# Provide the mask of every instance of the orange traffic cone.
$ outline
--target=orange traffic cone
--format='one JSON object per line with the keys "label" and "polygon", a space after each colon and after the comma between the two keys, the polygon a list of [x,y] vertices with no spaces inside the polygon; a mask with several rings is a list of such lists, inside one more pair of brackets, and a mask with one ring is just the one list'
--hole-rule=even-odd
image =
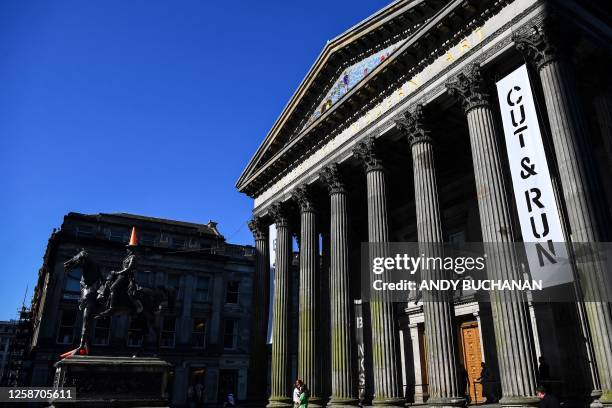
{"label": "orange traffic cone", "polygon": [[130,241],[129,242],[129,246],[136,246],[138,245],[138,241],[137,232],[135,227],[133,227],[131,233]]}

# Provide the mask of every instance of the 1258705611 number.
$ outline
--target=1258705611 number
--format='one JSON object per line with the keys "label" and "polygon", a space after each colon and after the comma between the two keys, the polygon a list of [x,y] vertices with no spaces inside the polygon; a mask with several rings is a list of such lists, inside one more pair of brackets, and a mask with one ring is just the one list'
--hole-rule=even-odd
{"label": "1258705611 number", "polygon": [[0,387],[0,402],[42,402],[52,400],[74,400],[76,396],[76,392],[75,388],[63,388],[41,387]]}

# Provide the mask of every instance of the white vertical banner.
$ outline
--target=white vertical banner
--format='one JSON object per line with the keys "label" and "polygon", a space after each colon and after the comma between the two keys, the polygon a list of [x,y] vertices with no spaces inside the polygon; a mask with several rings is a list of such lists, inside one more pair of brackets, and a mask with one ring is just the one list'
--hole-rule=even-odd
{"label": "white vertical banner", "polygon": [[267,334],[267,343],[270,344],[272,343],[272,336],[273,318],[274,320],[273,312],[274,296],[275,280],[276,260],[276,256],[277,232],[275,224],[271,224],[269,228],[269,260],[270,264],[269,283],[268,323]]}
{"label": "white vertical banner", "polygon": [[530,83],[526,66],[523,65],[496,83],[506,145],[518,214],[532,279],[542,280],[544,288],[573,281],[560,218],[560,214],[556,202]]}

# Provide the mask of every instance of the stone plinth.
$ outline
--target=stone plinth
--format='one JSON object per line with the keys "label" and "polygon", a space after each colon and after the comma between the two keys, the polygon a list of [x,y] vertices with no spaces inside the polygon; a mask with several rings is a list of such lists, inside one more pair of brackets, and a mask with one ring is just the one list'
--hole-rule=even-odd
{"label": "stone plinth", "polygon": [[54,382],[54,388],[69,387],[76,387],[76,401],[66,402],[54,401],[53,407],[71,406],[86,407],[165,407],[169,406],[167,391],[168,376],[172,365],[157,358],[143,358],[92,356],[74,356],[55,363],[56,371]]}

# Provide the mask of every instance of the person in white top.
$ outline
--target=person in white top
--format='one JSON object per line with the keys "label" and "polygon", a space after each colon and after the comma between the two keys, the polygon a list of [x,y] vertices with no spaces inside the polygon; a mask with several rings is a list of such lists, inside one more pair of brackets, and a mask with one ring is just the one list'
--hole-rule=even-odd
{"label": "person in white top", "polygon": [[300,402],[300,395],[301,391],[300,390],[303,385],[303,381],[299,379],[297,379],[294,384],[293,397],[294,408],[299,408]]}

